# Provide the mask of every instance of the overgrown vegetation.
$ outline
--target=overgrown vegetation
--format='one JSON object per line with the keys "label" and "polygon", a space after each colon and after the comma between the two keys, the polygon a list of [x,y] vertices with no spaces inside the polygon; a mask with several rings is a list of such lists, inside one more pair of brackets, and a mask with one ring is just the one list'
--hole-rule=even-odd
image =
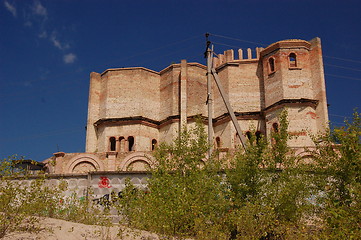
{"label": "overgrown vegetation", "polygon": [[[38,178],[30,180],[25,171],[12,172],[14,157],[9,158],[4,159],[0,165],[1,180],[0,183],[0,239],[10,232],[19,231],[25,231],[38,232],[43,230],[38,223],[41,217],[49,217],[56,218],[88,224],[96,224],[106,226],[110,224],[107,213],[96,207],[86,198],[80,199],[74,195],[66,199],[62,193],[67,189],[67,184],[64,180],[59,185],[55,186],[46,181],[45,177],[38,176]],[[19,184],[22,180],[22,185]]]}
{"label": "overgrown vegetation", "polygon": [[162,234],[181,237],[193,237],[199,239],[357,239],[361,234],[360,178],[361,152],[360,136],[361,132],[360,115],[356,112],[352,123],[347,122],[345,127],[335,129],[315,138],[316,149],[309,150],[309,161],[298,158],[286,143],[290,138],[288,131],[287,110],[280,115],[280,123],[278,132],[273,132],[270,140],[251,138],[248,144],[246,152],[241,150],[232,158],[219,160],[214,156],[206,161],[206,155],[208,147],[202,124],[191,130],[185,129],[172,144],[162,144],[155,153],[156,162],[146,191],[136,190],[129,182],[119,206],[121,213],[126,215],[129,226],[154,231]]}
{"label": "overgrown vegetation", "polygon": [[[120,197],[110,203],[113,207],[117,207],[125,222],[131,227],[152,231],[164,235],[182,238],[188,237],[200,239],[358,239],[361,235],[361,114],[355,113],[352,122],[346,122],[345,126],[315,137],[315,149],[308,150],[309,160],[305,161],[297,157],[287,144],[290,137],[288,133],[287,110],[281,114],[278,132],[273,132],[269,140],[252,137],[247,144],[247,151],[240,150],[233,156],[219,160],[216,154],[207,160],[207,139],[201,124],[192,129],[184,129],[178,138],[171,144],[161,144],[156,151],[154,167],[146,189],[136,189],[129,180]],[[28,187],[18,186],[15,181],[7,179],[4,173],[11,169],[8,161],[3,161],[0,171],[3,175],[0,186],[0,238],[9,232],[21,229],[36,230],[37,216],[47,216],[91,224],[98,223],[107,224],[106,212],[108,208],[101,212],[99,208],[93,208],[89,198],[80,199],[75,197],[64,199],[61,194],[66,187],[65,183],[56,187],[45,184],[43,179],[34,180]]]}

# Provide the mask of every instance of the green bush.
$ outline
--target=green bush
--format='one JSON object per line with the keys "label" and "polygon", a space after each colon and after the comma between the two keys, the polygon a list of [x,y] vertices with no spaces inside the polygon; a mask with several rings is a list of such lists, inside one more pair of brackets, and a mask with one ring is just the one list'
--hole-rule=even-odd
{"label": "green bush", "polygon": [[345,126],[337,128],[324,135],[318,137],[316,142],[317,147],[313,154],[319,175],[317,182],[319,187],[319,202],[321,207],[319,216],[323,221],[323,227],[324,229],[322,237],[328,239],[358,239],[361,235],[361,139],[361,115],[355,111],[352,122],[345,120]]}

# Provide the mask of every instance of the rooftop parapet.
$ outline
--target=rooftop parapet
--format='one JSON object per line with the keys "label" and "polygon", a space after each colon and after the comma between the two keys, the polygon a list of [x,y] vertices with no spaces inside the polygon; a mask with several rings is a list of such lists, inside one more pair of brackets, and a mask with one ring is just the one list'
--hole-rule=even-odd
{"label": "rooftop parapet", "polygon": [[233,49],[227,50],[222,54],[218,54],[218,56],[213,58],[214,67],[216,67],[229,62],[234,62],[254,60],[258,60],[261,54],[260,54],[263,49],[262,47],[257,47],[253,53],[251,48],[247,48],[245,52],[243,49],[238,49],[238,58],[235,58],[234,51]]}

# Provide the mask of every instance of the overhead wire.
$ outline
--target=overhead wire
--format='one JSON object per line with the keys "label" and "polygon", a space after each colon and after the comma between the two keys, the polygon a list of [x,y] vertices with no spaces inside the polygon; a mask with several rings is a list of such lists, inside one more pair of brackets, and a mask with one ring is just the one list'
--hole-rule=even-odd
{"label": "overhead wire", "polygon": [[361,63],[361,61],[357,60],[342,58],[336,57],[325,55],[323,55],[323,57],[335,59],[345,61],[357,63]]}
{"label": "overhead wire", "polygon": [[181,43],[198,38],[203,37],[203,35],[196,35],[182,40],[176,41],[172,43],[167,44],[160,47],[155,48],[150,50],[144,51],[140,53],[125,57],[126,58],[119,59],[117,59],[121,61],[130,59],[136,57],[146,54],[154,52],[167,47],[175,45]]}
{"label": "overhead wire", "polygon": [[[208,33],[211,35],[209,36],[213,36],[228,39],[236,41],[243,42],[260,45],[260,46],[264,46],[264,47],[268,46],[267,44],[256,42],[246,40],[232,37],[220,35],[221,34]],[[323,55],[323,57],[335,59],[345,61],[357,63],[361,63],[361,61],[359,60],[357,60],[345,58],[336,57],[327,55]],[[218,43],[218,44],[227,46],[232,47],[237,47],[238,49],[238,46],[234,46],[223,44]]]}
{"label": "overhead wire", "polygon": [[[259,43],[254,42],[236,38],[214,34],[210,33],[212,34],[209,35],[219,37],[232,40],[254,44],[257,44],[262,46],[266,46],[265,44]],[[324,63],[325,67],[326,66],[348,70],[357,71],[361,71],[361,69],[354,68],[341,66],[337,65]],[[326,76],[341,78],[352,80],[361,81],[361,78],[351,77],[339,75],[325,73]],[[361,61],[351,59],[335,57],[326,55],[323,55],[324,57],[349,62],[357,63],[361,63]],[[218,42],[214,42],[212,43],[216,44],[233,48],[240,48],[242,47],[227,44]],[[348,117],[340,115],[334,114],[328,114],[331,116],[342,117],[346,119]],[[333,122],[335,124],[342,125],[345,123]]]}
{"label": "overhead wire", "polygon": [[333,77],[341,78],[348,79],[352,80],[361,81],[361,78],[349,77],[347,76],[337,75],[325,73],[325,75]]}
{"label": "overhead wire", "polygon": [[242,48],[239,46],[229,45],[227,44],[216,42],[211,42],[218,45],[220,45],[234,48]]}
{"label": "overhead wire", "polygon": [[347,116],[334,114],[328,114],[331,116],[340,117],[345,118],[349,118]]}
{"label": "overhead wire", "polygon": [[361,71],[361,69],[359,69],[347,67],[336,65],[324,63],[325,66],[336,67],[336,68],[340,68],[348,70],[359,71]]}
{"label": "overhead wire", "polygon": [[[203,37],[203,35],[202,34],[198,34],[193,36],[167,44],[145,51],[129,56],[116,60],[118,61],[122,61],[126,60],[143,55],[157,51],[161,49],[185,42],[195,39]],[[25,96],[29,99],[29,96],[37,97],[39,96],[35,94],[31,95],[27,94],[27,90],[26,93],[22,93],[17,90],[15,93],[7,92],[9,93],[2,93],[0,94],[0,98],[7,98],[9,102],[10,101],[9,97],[13,96],[20,100],[22,98],[18,96]],[[66,73],[61,73],[59,74],[54,74],[50,77],[52,78],[64,77],[68,74]],[[71,85],[75,83],[72,81],[60,81],[61,85]],[[157,57],[157,58],[164,57],[165,55]],[[110,65],[109,62],[104,65]],[[57,84],[60,82],[56,82]],[[154,58],[151,59],[154,60]],[[41,92],[44,93],[44,92],[45,91]],[[51,91],[53,90],[48,90]]]}
{"label": "overhead wire", "polygon": [[250,41],[237,38],[225,36],[217,34],[209,33],[212,36],[219,37],[232,40],[243,42],[254,44],[263,46],[267,46],[267,45],[262,43]]}

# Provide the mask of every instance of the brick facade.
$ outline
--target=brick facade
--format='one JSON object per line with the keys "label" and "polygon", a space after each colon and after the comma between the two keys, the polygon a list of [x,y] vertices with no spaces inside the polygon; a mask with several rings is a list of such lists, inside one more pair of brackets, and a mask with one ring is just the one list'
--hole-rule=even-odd
{"label": "brick facade", "polygon": [[[151,165],[151,152],[156,144],[164,141],[168,142],[173,140],[182,126],[193,123],[196,115],[200,115],[207,120],[207,87],[206,66],[198,63],[191,63],[183,60],[178,64],[173,64],[159,72],[140,67],[129,68],[109,69],[101,73],[90,73],[90,82],[86,145],[86,153],[58,153],[46,161],[49,166],[49,171],[55,173],[72,173],[78,171],[115,171],[144,170]],[[238,58],[235,59],[233,50],[228,50],[214,59],[215,67],[241,128],[245,135],[249,129],[253,128],[267,137],[278,122],[278,113],[287,107],[289,114],[289,133],[299,136],[290,142],[290,146],[296,148],[301,155],[303,147],[312,147],[311,134],[324,131],[327,126],[328,118],[320,38],[316,38],[310,41],[298,40],[285,40],[272,44],[266,48],[257,48],[254,57],[250,49],[238,51]],[[218,91],[213,83],[213,122],[214,136],[219,146],[226,151],[233,151],[239,143],[229,115]]]}

